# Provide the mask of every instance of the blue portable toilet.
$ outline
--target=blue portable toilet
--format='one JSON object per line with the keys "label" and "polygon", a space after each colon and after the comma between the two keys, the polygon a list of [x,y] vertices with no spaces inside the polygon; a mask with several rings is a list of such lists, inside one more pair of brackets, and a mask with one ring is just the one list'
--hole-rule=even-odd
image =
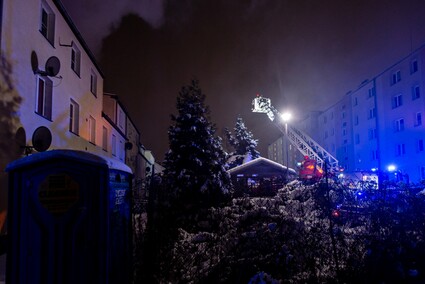
{"label": "blue portable toilet", "polygon": [[6,283],[29,283],[33,284],[68,283],[131,283],[132,275],[132,236],[131,213],[131,171],[125,164],[106,159],[83,151],[65,150],[53,150],[31,155],[15,161],[8,165],[9,179],[8,230],[9,241],[7,253]]}

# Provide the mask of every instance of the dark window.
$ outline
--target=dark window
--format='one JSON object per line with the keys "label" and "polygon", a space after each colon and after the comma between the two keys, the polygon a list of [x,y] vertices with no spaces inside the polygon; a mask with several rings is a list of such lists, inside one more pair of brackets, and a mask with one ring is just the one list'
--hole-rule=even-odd
{"label": "dark window", "polygon": [[54,45],[55,22],[55,16],[50,7],[43,1],[41,10],[40,27],[40,31],[43,36],[53,45]]}
{"label": "dark window", "polygon": [[37,94],[36,109],[36,113],[50,120],[51,120],[52,116],[52,81],[48,78],[43,76],[38,78]]}

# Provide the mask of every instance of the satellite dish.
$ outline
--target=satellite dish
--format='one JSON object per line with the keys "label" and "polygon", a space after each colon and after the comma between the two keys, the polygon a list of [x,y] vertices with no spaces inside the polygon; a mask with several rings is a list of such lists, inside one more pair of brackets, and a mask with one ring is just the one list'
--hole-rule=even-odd
{"label": "satellite dish", "polygon": [[33,148],[39,152],[43,152],[47,150],[50,146],[51,145],[52,137],[50,130],[46,127],[44,126],[40,126],[35,130],[33,134],[32,139]]}
{"label": "satellite dish", "polygon": [[38,71],[39,73],[38,64],[38,59],[37,55],[35,51],[32,51],[31,54],[31,66],[34,73],[35,75]]}
{"label": "satellite dish", "polygon": [[51,56],[46,62],[45,67],[45,71],[47,75],[48,76],[52,77],[56,76],[59,72],[60,68],[60,63],[59,59],[55,56]]}
{"label": "satellite dish", "polygon": [[23,154],[25,149],[26,149],[26,133],[24,128],[23,127],[19,127],[16,132],[15,134],[16,150],[17,154]]}

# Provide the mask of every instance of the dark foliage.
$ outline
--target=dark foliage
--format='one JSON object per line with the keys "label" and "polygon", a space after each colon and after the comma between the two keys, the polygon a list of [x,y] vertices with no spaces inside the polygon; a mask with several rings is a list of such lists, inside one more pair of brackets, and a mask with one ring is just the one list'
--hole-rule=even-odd
{"label": "dark foliage", "polygon": [[182,88],[177,99],[177,104],[178,116],[172,116],[173,125],[171,125],[168,132],[169,136],[170,149],[166,155],[164,163],[164,178],[168,188],[176,197],[175,202],[182,201],[182,206],[185,205],[188,210],[202,208],[219,204],[229,192],[231,184],[229,176],[224,167],[225,161],[225,153],[222,147],[220,138],[214,136],[216,130],[214,125],[209,120],[209,109],[205,104],[205,96],[199,86],[198,81],[193,80],[191,84]]}
{"label": "dark foliage", "polygon": [[228,165],[229,168],[232,168],[242,164],[246,156],[249,156],[251,160],[257,158],[261,155],[256,149],[257,143],[258,145],[258,140],[254,139],[252,134],[245,125],[242,118],[238,116],[234,129],[234,134],[230,133],[232,132],[226,128],[225,131],[226,137],[230,145],[234,150],[230,155],[229,159],[230,161]]}
{"label": "dark foliage", "polygon": [[165,252],[167,257],[161,257],[159,282],[188,283],[424,283],[425,251],[424,235],[425,225],[425,196],[409,189],[393,188],[379,191],[372,188],[353,189],[338,183],[320,183],[309,186],[295,184],[284,187],[275,197],[236,198],[228,206],[207,209],[204,220],[191,220],[198,223],[198,230],[189,231],[179,227],[175,232],[175,239]]}

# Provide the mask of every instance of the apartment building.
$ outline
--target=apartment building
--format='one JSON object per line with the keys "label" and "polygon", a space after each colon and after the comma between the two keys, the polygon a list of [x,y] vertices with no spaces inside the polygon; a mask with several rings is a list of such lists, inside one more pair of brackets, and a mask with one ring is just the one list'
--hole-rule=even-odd
{"label": "apartment building", "polygon": [[352,113],[350,94],[350,92],[339,101],[329,108],[321,113],[317,118],[318,120],[318,127],[316,131],[318,135],[311,134],[318,143],[328,152],[333,156],[337,158],[339,162],[339,166],[348,171],[353,171],[354,167],[353,163],[354,163],[352,154],[353,150],[352,121]]}
{"label": "apartment building", "polygon": [[[103,83],[104,77],[91,52],[59,0],[15,0],[2,2],[1,31],[1,54],[2,72],[1,77],[2,105],[1,120],[6,125],[1,129],[2,139],[10,139],[1,145],[0,204],[0,212],[7,210],[7,176],[4,172],[6,165],[19,157],[40,151],[56,149],[72,149],[86,151],[102,156],[110,163],[123,164],[131,159],[125,155],[130,146],[127,130],[127,115],[118,103],[115,116],[110,116],[104,98]],[[138,152],[140,135],[132,131],[131,136],[133,148]]]}
{"label": "apartment building", "polygon": [[[412,182],[417,182],[425,178],[425,150],[424,146],[425,132],[423,117],[425,113],[425,100],[424,91],[425,75],[424,71],[425,57],[425,46],[422,46],[372,78],[362,82],[357,89],[350,91],[339,101],[317,115],[305,118],[297,124],[301,130],[305,131],[317,142],[332,155],[336,157],[346,172],[379,170],[388,171],[390,165],[397,174],[396,179]],[[280,156],[273,152],[273,148],[278,149],[282,143],[279,139],[269,146],[269,158],[286,165],[285,161],[276,160]],[[316,124],[311,122],[312,117],[317,120]],[[305,127],[312,124],[316,127]]]}
{"label": "apartment building", "polygon": [[[370,170],[380,168],[380,164],[378,148],[378,131],[377,94],[375,80],[366,80],[360,85],[358,89],[351,92],[350,93],[352,104],[352,123],[354,148],[353,153],[354,162],[353,167],[356,170]],[[382,113],[379,117],[381,117],[386,114]]]}

